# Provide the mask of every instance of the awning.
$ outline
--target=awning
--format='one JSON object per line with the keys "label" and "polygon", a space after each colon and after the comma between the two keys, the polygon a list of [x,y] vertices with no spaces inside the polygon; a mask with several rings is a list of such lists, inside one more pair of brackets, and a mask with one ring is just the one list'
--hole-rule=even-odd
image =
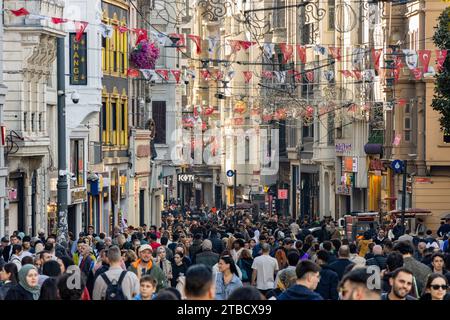
{"label": "awning", "polygon": [[[411,217],[422,216],[431,216],[432,214],[432,212],[431,211],[427,209],[415,208],[410,208],[405,210],[405,216]],[[395,215],[401,215],[403,211],[399,210],[393,210],[388,213]]]}

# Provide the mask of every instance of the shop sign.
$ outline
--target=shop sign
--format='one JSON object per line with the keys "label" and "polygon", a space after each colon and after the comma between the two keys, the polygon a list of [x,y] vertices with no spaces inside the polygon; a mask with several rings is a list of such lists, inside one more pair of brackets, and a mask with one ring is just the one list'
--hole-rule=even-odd
{"label": "shop sign", "polygon": [[70,85],[87,85],[87,78],[88,74],[87,69],[87,34],[84,32],[79,42],[75,41],[76,33],[70,33],[69,41],[70,43],[70,50],[69,54],[70,66]]}
{"label": "shop sign", "polygon": [[432,179],[430,178],[415,178],[415,183],[418,184],[430,184],[432,183]]}
{"label": "shop sign", "polygon": [[352,146],[351,144],[343,143],[339,143],[335,144],[335,152],[338,153],[344,153],[351,152],[352,150]]}
{"label": "shop sign", "polygon": [[193,183],[195,180],[195,175],[191,174],[179,174],[178,177],[178,181],[183,183]]}
{"label": "shop sign", "polygon": [[372,159],[374,160],[370,160],[369,166],[369,170],[372,171],[383,171],[384,167],[382,161],[379,159]]}
{"label": "shop sign", "polygon": [[87,191],[85,190],[78,190],[76,191],[72,191],[71,194],[71,203],[74,204],[78,204],[87,201]]}
{"label": "shop sign", "polygon": [[351,194],[351,187],[350,187],[343,185],[338,185],[336,189],[336,194],[343,195],[345,195],[350,196]]}

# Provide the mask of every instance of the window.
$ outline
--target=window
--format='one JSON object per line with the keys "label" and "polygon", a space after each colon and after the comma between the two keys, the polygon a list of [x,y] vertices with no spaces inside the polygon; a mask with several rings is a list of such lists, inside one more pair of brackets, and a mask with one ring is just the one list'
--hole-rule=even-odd
{"label": "window", "polygon": [[121,104],[120,115],[120,129],[119,127],[120,133],[120,145],[127,145],[127,137],[128,131],[127,126],[128,128],[127,108],[127,101],[128,100],[124,99]]}
{"label": "window", "polygon": [[25,112],[23,114],[23,130],[25,131],[29,130],[27,128],[28,114],[29,113]]}
{"label": "window", "polygon": [[335,137],[334,126],[335,126],[334,119],[334,112],[329,112],[327,115],[327,142],[328,146],[332,146],[333,145],[335,141]]}
{"label": "window", "polygon": [[111,115],[110,120],[111,136],[111,140],[110,140],[113,145],[117,144],[117,100],[113,101],[115,102],[111,102]]}
{"label": "window", "polygon": [[285,0],[276,0],[275,3],[276,3],[275,8],[273,14],[273,19],[274,19],[273,23],[273,27],[276,28],[285,28],[286,26],[285,20],[286,18],[286,8],[282,8],[285,7]]}
{"label": "window", "polygon": [[102,140],[104,143],[108,142],[108,135],[107,116],[107,101],[103,101],[102,104],[101,117],[101,121],[102,135],[101,133]]}
{"label": "window", "polygon": [[331,30],[335,30],[335,0],[328,0],[328,29]]}
{"label": "window", "polygon": [[73,175],[71,181],[71,187],[80,187],[84,185],[84,140],[80,139],[72,139],[70,142],[70,171]]}
{"label": "window", "polygon": [[39,132],[40,132],[44,131],[43,126],[43,113],[41,113],[43,112],[39,113],[38,124],[39,130],[38,128]]}
{"label": "window", "polygon": [[152,104],[152,117],[155,122],[156,128],[156,133],[154,141],[155,144],[165,144],[166,142],[166,101],[153,101]]}
{"label": "window", "polygon": [[34,132],[35,130],[35,113],[32,113],[31,116],[31,131]]}
{"label": "window", "polygon": [[411,120],[410,105],[409,103],[405,105],[404,128],[404,139],[406,142],[410,142],[411,140]]}

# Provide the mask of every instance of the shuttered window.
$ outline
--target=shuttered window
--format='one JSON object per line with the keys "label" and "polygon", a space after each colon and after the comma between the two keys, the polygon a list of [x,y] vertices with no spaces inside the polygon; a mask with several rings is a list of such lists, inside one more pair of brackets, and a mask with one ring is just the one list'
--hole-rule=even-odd
{"label": "shuttered window", "polygon": [[165,144],[166,142],[166,101],[153,101],[152,104],[152,117],[155,122],[156,128],[156,133],[154,141],[154,143],[159,144]]}

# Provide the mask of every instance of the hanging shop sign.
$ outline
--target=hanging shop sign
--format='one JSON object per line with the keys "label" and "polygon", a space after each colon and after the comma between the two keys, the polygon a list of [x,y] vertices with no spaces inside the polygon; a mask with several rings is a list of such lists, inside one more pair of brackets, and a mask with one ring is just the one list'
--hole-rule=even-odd
{"label": "hanging shop sign", "polygon": [[87,201],[87,191],[85,190],[77,190],[71,192],[71,203],[74,204],[78,204]]}
{"label": "hanging shop sign", "polygon": [[69,41],[70,43],[69,57],[70,65],[70,85],[87,85],[87,79],[88,75],[87,68],[87,34],[83,33],[79,42],[76,41],[77,33],[70,33]]}
{"label": "hanging shop sign", "polygon": [[335,149],[336,153],[340,153],[340,154],[353,151],[352,150],[352,146],[351,144],[343,143],[339,143],[335,144]]}
{"label": "hanging shop sign", "polygon": [[351,187],[349,187],[345,185],[338,185],[336,189],[336,194],[350,196],[351,194]]}
{"label": "hanging shop sign", "polygon": [[372,171],[383,171],[384,169],[384,167],[382,161],[379,159],[372,159],[374,160],[370,160],[369,166],[369,170]]}

